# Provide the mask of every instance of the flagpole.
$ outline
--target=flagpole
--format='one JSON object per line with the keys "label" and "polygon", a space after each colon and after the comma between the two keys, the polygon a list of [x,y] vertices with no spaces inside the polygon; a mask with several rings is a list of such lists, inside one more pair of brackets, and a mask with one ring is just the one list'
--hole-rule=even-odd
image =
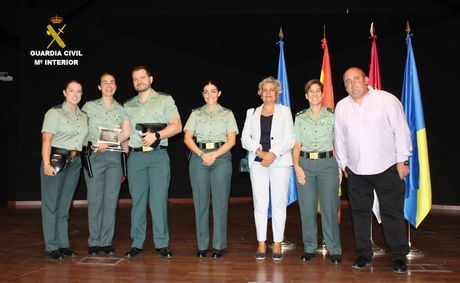
{"label": "flagpole", "polygon": [[408,223],[408,239],[409,251],[407,255],[408,258],[420,257],[424,257],[425,256],[423,252],[420,250],[412,246],[411,239],[411,227],[410,222],[406,222]]}
{"label": "flagpole", "polygon": [[[282,251],[295,249],[296,245],[293,243],[289,241],[284,238],[282,242],[281,243],[281,249]],[[280,27],[279,34],[279,39],[281,42],[284,38],[284,35],[282,29],[282,27]],[[270,245],[273,250],[273,245],[274,244]],[[290,108],[290,105],[289,106]]]}
{"label": "flagpole", "polygon": [[[385,249],[382,248],[376,244],[375,243],[373,240],[373,222],[371,218],[370,229],[370,240],[372,248],[373,254],[376,255],[382,255],[386,253]],[[373,22],[371,22],[370,31],[371,39],[375,40],[376,37],[375,30]],[[377,89],[378,87],[377,81],[376,79],[374,83],[372,86],[373,88]],[[370,75],[373,70],[370,70]],[[374,41],[373,41],[373,45],[374,43]],[[371,64],[372,66],[372,61]],[[375,196],[375,191],[374,194]]]}

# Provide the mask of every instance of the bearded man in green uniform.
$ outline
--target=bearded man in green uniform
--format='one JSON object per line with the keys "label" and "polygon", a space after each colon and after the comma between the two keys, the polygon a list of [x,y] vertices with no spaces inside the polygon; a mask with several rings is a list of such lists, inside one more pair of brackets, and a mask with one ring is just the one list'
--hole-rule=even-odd
{"label": "bearded man in green uniform", "polygon": [[[132,129],[129,142],[128,177],[130,192],[132,198],[131,221],[131,232],[132,244],[130,250],[126,252],[125,257],[130,258],[136,257],[143,252],[143,247],[146,235],[146,207],[148,201],[152,219],[154,244],[156,252],[164,258],[172,258],[172,253],[169,249],[169,234],[167,220],[167,210],[168,192],[170,180],[170,160],[166,149],[168,145],[168,138],[182,132],[182,125],[178,111],[174,101],[170,95],[156,91],[151,88],[153,77],[145,66],[137,66],[132,71],[133,85],[138,95],[127,101],[124,107],[130,118]],[[165,127],[151,131],[148,125],[160,125],[165,123]],[[140,133],[135,130],[140,129]]]}

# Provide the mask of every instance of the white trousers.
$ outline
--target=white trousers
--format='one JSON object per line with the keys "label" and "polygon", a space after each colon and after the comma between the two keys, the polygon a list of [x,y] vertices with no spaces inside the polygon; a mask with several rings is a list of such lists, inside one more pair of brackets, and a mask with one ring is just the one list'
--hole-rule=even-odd
{"label": "white trousers", "polygon": [[272,213],[272,220],[273,242],[282,242],[284,238],[284,233],[286,218],[287,195],[289,183],[291,175],[292,166],[268,167],[269,168],[261,166],[259,162],[254,162],[250,167],[250,176],[253,194],[254,210],[254,215],[258,241],[266,241],[267,237],[267,232],[268,210],[270,201],[271,201]]}

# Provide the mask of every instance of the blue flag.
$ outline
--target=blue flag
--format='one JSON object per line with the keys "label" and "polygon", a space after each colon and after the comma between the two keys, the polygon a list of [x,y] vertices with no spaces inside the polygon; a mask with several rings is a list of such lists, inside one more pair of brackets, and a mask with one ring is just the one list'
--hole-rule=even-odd
{"label": "blue flag", "polygon": [[406,186],[404,209],[404,215],[407,221],[416,229],[431,209],[431,185],[429,165],[427,140],[422,102],[416,65],[411,42],[411,36],[407,36],[406,40],[407,44],[407,54],[404,77],[402,96],[402,103],[411,134],[413,154],[409,159],[409,165],[410,171],[409,175],[405,178]]}
{"label": "blue flag", "polygon": [[[278,68],[278,72],[277,79],[281,82],[282,91],[278,99],[277,103],[290,107],[290,99],[287,76],[286,67],[284,56],[284,43],[281,37],[277,44],[280,46],[280,50]],[[292,168],[291,176],[289,184],[287,202],[287,206],[296,201],[297,199],[297,195],[295,178],[294,169]],[[271,216],[271,205],[269,208],[269,219]]]}

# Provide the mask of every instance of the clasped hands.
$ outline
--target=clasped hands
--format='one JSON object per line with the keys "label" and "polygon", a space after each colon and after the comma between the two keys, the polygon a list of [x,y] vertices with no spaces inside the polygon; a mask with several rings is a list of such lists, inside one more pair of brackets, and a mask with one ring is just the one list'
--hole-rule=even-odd
{"label": "clasped hands", "polygon": [[268,167],[275,161],[276,157],[276,156],[274,153],[270,152],[265,152],[259,149],[257,150],[256,151],[256,155],[263,160],[259,163],[264,167]]}

